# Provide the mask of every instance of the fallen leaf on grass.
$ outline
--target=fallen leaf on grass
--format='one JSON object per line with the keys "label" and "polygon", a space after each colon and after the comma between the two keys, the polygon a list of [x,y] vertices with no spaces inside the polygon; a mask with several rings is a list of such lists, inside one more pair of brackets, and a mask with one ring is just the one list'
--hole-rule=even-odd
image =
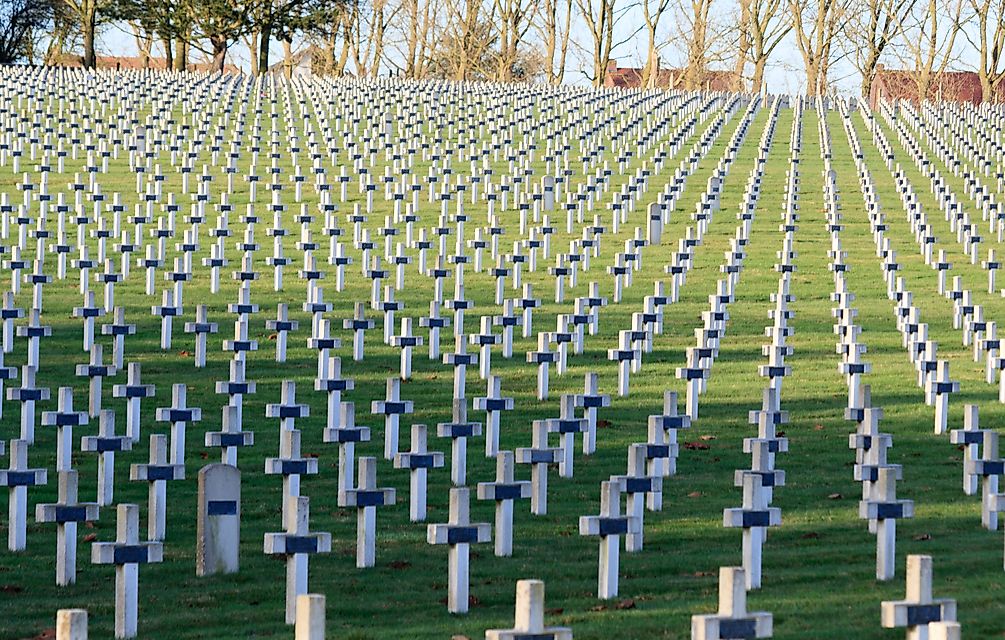
{"label": "fallen leaf on grass", "polygon": [[408,568],[412,566],[411,562],[404,560],[395,560],[388,564],[393,569],[399,570]]}
{"label": "fallen leaf on grass", "polygon": [[918,541],[927,541],[932,540],[931,534],[927,533],[924,533],[913,536],[913,540]]}
{"label": "fallen leaf on grass", "polygon": [[86,542],[93,542],[97,540],[97,535],[92,533],[93,534],[88,534],[83,537],[83,541]]}
{"label": "fallen leaf on grass", "polygon": [[820,424],[816,424],[814,427],[815,432],[816,431],[820,431],[824,430],[825,427],[824,426]]}
{"label": "fallen leaf on grass", "polygon": [[179,354],[180,357],[190,357],[192,354],[190,352],[182,350]]}
{"label": "fallen leaf on grass", "polygon": [[800,539],[818,539],[822,536],[817,532],[809,532],[802,535]]}
{"label": "fallen leaf on grass", "polygon": [[716,574],[710,571],[695,571],[692,575],[697,578],[706,577],[712,577]]}
{"label": "fallen leaf on grass", "polygon": [[200,458],[204,460],[209,458],[207,457],[209,457],[207,452],[200,452]]}
{"label": "fallen leaf on grass", "polygon": [[716,436],[708,434],[705,434],[700,436],[700,440],[705,441],[711,441],[716,439]]}
{"label": "fallen leaf on grass", "polygon": [[564,612],[564,608],[551,608],[545,610],[546,615],[562,615]]}
{"label": "fallen leaf on grass", "polygon": [[687,493],[687,497],[692,498],[698,498],[703,496],[702,492],[699,491],[695,491],[688,494]]}
{"label": "fallen leaf on grass", "polygon": [[597,421],[597,427],[600,428],[608,428],[612,426],[612,425],[611,421],[605,419],[601,419]]}
{"label": "fallen leaf on grass", "polygon": [[589,608],[589,611],[593,612],[597,612],[604,611],[607,607],[603,604],[598,604]]}
{"label": "fallen leaf on grass", "polygon": [[782,430],[776,432],[776,437],[780,437],[779,438],[786,436],[786,432]]}
{"label": "fallen leaf on grass", "polygon": [[828,494],[827,499],[832,500],[838,500],[843,499],[843,495],[840,493],[830,493],[832,494]]}
{"label": "fallen leaf on grass", "polygon": [[15,594],[23,592],[23,587],[16,585],[8,584],[0,586],[0,592],[11,594]]}
{"label": "fallen leaf on grass", "polygon": [[32,637],[31,640],[51,640],[56,638],[56,629],[52,628],[42,630],[38,635]]}
{"label": "fallen leaf on grass", "polygon": [[706,450],[710,449],[710,445],[700,442],[687,441],[683,444],[686,450]]}
{"label": "fallen leaf on grass", "polygon": [[619,600],[615,605],[615,609],[620,610],[628,610],[636,608],[636,600],[632,599]]}
{"label": "fallen leaf on grass", "polygon": [[271,333],[267,338],[267,340],[271,341],[275,341],[277,338],[277,334],[275,333]]}

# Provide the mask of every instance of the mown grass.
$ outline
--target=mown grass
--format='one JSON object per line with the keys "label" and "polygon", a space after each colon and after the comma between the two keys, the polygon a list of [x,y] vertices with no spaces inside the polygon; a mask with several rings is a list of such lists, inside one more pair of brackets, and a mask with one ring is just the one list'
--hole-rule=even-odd
{"label": "mown grass", "polygon": [[[746,412],[759,406],[764,381],[756,374],[777,275],[772,266],[783,239],[778,227],[793,111],[782,109],[764,177],[762,195],[726,336],[701,405],[701,418],[681,441],[706,443],[708,450],[682,449],[676,477],[666,480],[663,512],[646,512],[645,551],[622,555],[621,600],[607,603],[596,600],[597,539],[578,536],[577,517],[598,512],[600,480],[624,471],[627,445],[646,438],[646,416],[661,411],[663,389],[684,390],[674,375],[713,290],[768,111],[759,112],[725,183],[721,210],[711,223],[679,302],[666,309],[665,326],[626,398],[613,398],[611,409],[602,410],[597,454],[577,457],[574,480],[549,479],[549,515],[533,518],[523,503],[516,510],[513,558],[496,559],[489,544],[473,549],[471,567],[472,610],[464,617],[446,613],[446,550],[425,544],[425,526],[407,522],[408,475],[382,460],[383,424],[368,408],[398,369],[398,352],[381,344],[379,327],[368,334],[365,361],[351,362],[351,337],[339,328],[344,375],[354,378],[357,423],[373,427],[373,439],[356,453],[378,456],[378,485],[398,487],[399,503],[378,513],[377,567],[363,571],[355,569],[355,513],[336,505],[337,448],[322,443],[325,398],[311,391],[316,355],[306,348],[310,320],[299,308],[306,288],[289,267],[283,293],[272,292],[266,217],[259,226],[254,301],[262,307],[250,329],[261,348],[248,357],[248,377],[258,382],[258,394],[246,398],[244,428],[255,432],[255,447],[239,452],[243,481],[241,572],[233,576],[195,578],[196,471],[220,454],[203,446],[203,432],[219,429],[222,397],[213,393],[213,381],[226,379],[228,355],[219,349],[232,327],[225,306],[236,298],[236,284],[226,279],[220,295],[209,294],[208,274],[200,268],[185,290],[186,319],[204,302],[222,330],[210,339],[208,367],[192,367],[192,339],[176,326],[172,351],[159,351],[159,321],[150,315],[139,269],[115,293],[139,332],[127,341],[127,360],[142,362],[145,382],[157,384],[157,397],[143,405],[143,438],[134,451],[117,456],[116,501],[138,502],[146,512],[146,484],[127,481],[127,464],[147,461],[147,434],[167,430],[153,419],[154,407],[167,406],[172,382],[188,383],[190,405],[203,407],[204,419],[187,430],[187,480],[170,484],[164,563],[141,567],[139,635],[152,638],[289,636],[283,621],[285,572],[281,561],[262,555],[262,534],[280,529],[281,479],[263,474],[263,459],[278,453],[278,421],[264,419],[264,403],[278,401],[281,380],[296,380],[299,401],[311,404],[312,417],[298,421],[305,453],[319,456],[320,474],[303,479],[302,493],[311,498],[311,527],[334,535],[332,554],[311,558],[310,590],[328,595],[329,638],[479,636],[486,628],[511,626],[515,580],[534,576],[546,580],[549,622],[572,626],[578,638],[688,638],[691,615],[715,609],[717,567],[740,563],[740,532],[721,527],[721,510],[741,502],[731,471],[750,465],[740,441],[752,432]],[[995,637],[1005,624],[1002,590],[1002,534],[980,529],[979,500],[961,495],[961,453],[932,432],[932,417],[895,330],[847,142],[836,114],[828,114],[845,224],[842,234],[872,373],[873,402],[886,410],[882,428],[895,435],[890,461],[905,465],[899,494],[916,501],[916,518],[898,523],[898,578],[886,584],[874,580],[875,542],[856,512],[861,489],[852,479],[853,452],[847,450],[846,391],[834,351],[827,250],[816,112],[805,112],[796,263],[792,376],[785,380],[781,404],[790,412],[790,453],[777,459],[788,480],[773,496],[785,523],[771,532],[765,549],[763,588],[749,596],[749,607],[773,612],[776,638],[894,638],[903,632],[879,629],[879,601],[903,596],[903,557],[922,552],[935,556],[937,595],[958,598],[960,618],[969,637]],[[580,391],[584,372],[598,371],[603,392],[615,390],[616,371],[605,355],[668,263],[696,201],[738,120],[736,115],[695,172],[660,246],[645,248],[643,266],[621,304],[602,309],[600,329],[562,377],[552,375],[550,400],[538,403],[534,395],[535,371],[522,357],[537,341],[518,337],[512,361],[493,353],[493,370],[503,377],[503,395],[516,397],[516,410],[502,415],[502,447],[527,446],[532,419],[557,416],[559,395]],[[80,541],[77,585],[54,587],[54,527],[30,522],[27,552],[0,552],[0,637],[27,639],[52,627],[56,608],[87,607],[93,637],[110,637],[113,621],[113,570],[88,564],[89,545]],[[996,426],[1004,411],[951,325],[951,304],[935,293],[935,276],[918,255],[890,178],[870,141],[863,139],[907,281],[962,390],[950,403],[950,424],[961,424],[963,403],[979,402],[983,425]],[[86,381],[72,377],[72,365],[87,361],[80,349],[81,326],[69,313],[80,301],[75,274],[46,287],[45,323],[53,326],[53,337],[43,343],[40,381],[47,386],[73,385],[78,405],[86,401]],[[645,217],[641,206],[617,236],[604,236],[601,256],[562,305],[554,304],[544,261],[537,273],[525,274],[545,303],[534,315],[535,331],[550,330],[593,279],[609,297],[613,285],[603,270]],[[402,398],[415,400],[416,412],[401,424],[403,450],[412,421],[432,424],[449,419],[452,372],[416,349],[413,379],[402,385]],[[981,270],[966,263],[941,219],[934,216],[943,245],[957,254],[955,269],[992,319],[1005,312],[1005,300],[985,294]],[[323,284],[333,320],[351,316],[353,301],[369,299],[369,282],[358,273],[358,251],[343,294],[334,293],[331,269]],[[289,362],[278,366],[264,324],[284,300],[302,328],[290,337]],[[30,492],[31,504],[55,499],[55,434],[41,427],[29,461],[50,469],[50,484]],[[481,314],[497,313],[489,277],[466,270],[466,293],[476,302],[466,326],[472,332]],[[400,297],[409,316],[425,315],[433,284],[411,266]],[[430,474],[428,522],[445,522],[449,476],[447,469]],[[469,484],[493,478],[495,463],[482,457],[483,440],[469,443]],[[101,179],[105,192],[133,192],[134,178],[120,161]],[[93,498],[96,461],[88,454],[74,453],[83,499]],[[109,508],[79,535],[114,538],[114,511]],[[16,437],[18,406],[4,403],[3,438]],[[484,205],[468,206],[468,235],[484,221]],[[379,227],[391,207],[379,199],[367,226]],[[473,502],[472,519],[491,522],[493,505]],[[422,225],[432,226],[440,209],[422,199]],[[468,396],[482,395],[484,385],[469,367]],[[516,239],[516,213],[506,212],[507,242]],[[555,252],[566,249],[565,224],[556,224]],[[106,381],[105,405],[125,414]],[[25,345],[20,340],[7,365],[22,364]],[[2,173],[0,188],[11,191],[20,177]],[[648,203],[668,178],[667,171],[650,185]],[[430,437],[431,449],[449,451],[449,442]],[[240,259],[229,243],[230,272]],[[178,175],[171,174],[166,188],[180,189]],[[97,430],[93,424],[74,433],[74,439]],[[232,216],[235,238],[244,229]],[[197,259],[209,251],[205,236]],[[614,190],[627,178],[614,175]],[[912,173],[919,192],[927,187]]]}

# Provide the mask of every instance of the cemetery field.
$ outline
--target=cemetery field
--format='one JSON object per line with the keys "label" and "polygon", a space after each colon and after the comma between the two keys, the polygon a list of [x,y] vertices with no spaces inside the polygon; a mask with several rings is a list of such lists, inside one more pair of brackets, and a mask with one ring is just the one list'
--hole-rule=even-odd
{"label": "cemetery field", "polygon": [[[748,609],[772,613],[775,638],[896,638],[904,631],[880,628],[880,601],[904,599],[906,555],[932,555],[935,596],[956,599],[959,621],[970,638],[1004,637],[1003,533],[981,527],[981,495],[963,495],[963,449],[933,431],[933,415],[897,325],[846,124],[862,147],[901,278],[960,390],[948,397],[948,428],[963,428],[965,404],[978,404],[982,428],[997,430],[1005,407],[953,321],[954,303],[938,291],[938,272],[926,263],[881,150],[858,109],[786,98],[748,110],[751,97],[547,91],[493,95],[490,86],[465,90],[401,85],[244,85],[122,76],[140,121],[153,112],[143,87],[160,89],[178,122],[191,121],[193,105],[213,123],[207,131],[185,131],[185,145],[207,143],[226,109],[248,104],[243,141],[250,146],[256,103],[262,110],[264,148],[275,111],[281,212],[272,218],[265,153],[258,162],[257,225],[241,220],[251,199],[248,181],[235,179],[219,291],[212,293],[208,266],[227,178],[209,149],[199,146],[187,194],[168,150],[159,147],[141,192],[162,171],[161,193],[136,245],[153,245],[157,219],[175,219],[153,295],[145,292],[145,270],[134,263],[113,294],[136,333],[125,339],[125,363],[138,362],[157,394],[142,401],[139,442],[114,457],[114,502],[140,505],[140,541],[147,533],[148,483],[129,480],[129,465],[148,461],[148,435],[172,431],[154,409],[171,406],[172,384],[186,384],[188,406],[202,408],[202,420],[186,425],[183,479],[168,482],[163,561],[139,567],[138,637],[163,639],[292,636],[284,621],[285,559],[262,553],[265,533],[282,531],[283,478],[262,471],[280,452],[280,419],[266,416],[266,405],[279,403],[283,381],[296,382],[296,399],[311,415],[295,419],[304,458],[317,458],[318,473],[301,476],[300,494],[310,498],[310,531],[331,532],[331,553],[310,556],[308,591],[327,595],[328,638],[482,638],[486,629],[512,627],[515,581],[535,577],[546,582],[546,623],[571,627],[576,638],[689,638],[692,615],[716,611],[719,567],[742,565],[741,531],[723,527],[723,510],[742,504],[733,470],[751,468],[742,439],[758,435],[747,414],[760,408],[767,379],[759,374],[780,278],[779,263],[791,263],[788,373],[778,385],[788,449],[773,461],[786,477],[770,498],[782,519],[764,541],[762,587],[748,591]],[[493,134],[539,145],[517,162],[535,189],[557,166],[544,158],[561,134],[546,127],[524,132],[527,122],[549,123],[572,141],[569,181],[550,212],[552,254],[521,275],[539,301],[528,338],[514,331],[511,359],[492,346],[491,369],[514,408],[500,414],[500,450],[531,447],[533,420],[558,418],[562,394],[583,394],[584,375],[594,372],[611,405],[597,410],[596,452],[586,456],[576,435],[573,478],[548,469],[547,515],[531,515],[527,499],[514,505],[512,557],[494,557],[492,543],[471,545],[469,612],[448,613],[448,550],[428,543],[426,524],[447,522],[452,441],[436,436],[436,424],[449,422],[456,390],[453,367],[428,357],[429,330],[418,325],[435,296],[434,278],[418,272],[418,250],[409,245],[393,334],[407,317],[425,342],[413,350],[411,378],[400,383],[400,397],[415,406],[400,422],[399,451],[408,452],[411,425],[429,425],[428,449],[445,453],[444,467],[429,470],[427,521],[409,522],[409,472],[384,459],[385,420],[370,405],[384,399],[386,379],[400,377],[401,350],[382,341],[384,315],[371,306],[371,279],[362,273],[363,251],[348,216],[356,205],[383,261],[382,227],[396,227],[392,243],[405,242],[405,230],[379,182],[369,214],[356,172],[363,165],[375,182],[399,166],[377,152],[353,166],[346,128],[375,133],[393,115],[396,135],[413,135],[403,121],[454,150],[462,140],[491,143]],[[662,479],[662,510],[644,512],[644,549],[628,554],[621,545],[618,596],[597,598],[598,537],[579,535],[579,517],[600,512],[600,483],[625,471],[629,444],[646,441],[648,416],[663,414],[663,392],[676,390],[683,413],[688,384],[677,378],[724,274],[763,134],[777,112],[752,220],[725,327],[694,424],[680,431],[676,473]],[[92,637],[112,637],[115,620],[115,568],[91,563],[91,543],[116,539],[115,508],[102,506],[98,520],[79,525],[76,584],[55,586],[56,526],[35,521],[35,504],[57,502],[57,432],[37,421],[27,466],[48,469],[48,484],[29,488],[25,550],[0,552],[0,638],[50,637],[56,609],[87,608]],[[849,448],[849,389],[836,347],[834,243],[825,185],[832,178],[839,195],[840,244],[868,371],[872,407],[882,407],[881,430],[894,438],[887,462],[903,465],[896,498],[914,501],[914,516],[897,522],[895,577],[876,580],[877,541],[858,511],[863,489],[854,476],[856,452]],[[214,387],[230,377],[234,353],[222,350],[234,334],[239,285],[230,273],[249,269],[259,275],[248,287],[256,311],[243,318],[257,348],[244,355],[246,375],[258,388],[243,398],[242,430],[254,432],[254,444],[237,452],[241,477],[240,572],[196,577],[198,469],[221,458],[220,448],[205,446],[205,433],[220,431],[227,397]],[[329,398],[314,389],[319,352],[307,345],[316,319],[302,307],[312,286],[321,287],[342,376],[355,382],[340,400],[355,403],[355,422],[372,430],[355,455],[377,457],[377,486],[397,489],[396,504],[377,509],[375,567],[356,569],[356,508],[339,506],[339,446],[323,441]],[[80,270],[70,265],[60,279],[56,255],[45,248],[41,322],[53,329],[40,343],[36,382],[52,392],[36,411],[56,410],[57,388],[72,387],[75,410],[87,411],[89,380],[74,373],[90,357],[82,348]],[[965,181],[930,156],[985,236],[975,265],[943,215],[925,174],[911,161],[891,119],[872,114],[928,216],[935,242],[987,321],[1005,317],[1005,298],[988,290],[984,256],[1001,245],[967,195]],[[738,126],[749,113],[749,129],[736,151],[675,302],[662,306],[662,327],[620,397],[618,364],[607,357],[660,281],[671,287],[666,267],[698,224],[692,217]],[[19,243],[28,268],[0,275],[2,286],[33,271],[37,228],[50,231],[40,244],[57,243],[58,210],[51,202],[43,224],[38,196],[43,152],[26,143],[18,172],[5,153],[0,171],[2,203],[22,204],[25,178],[34,184],[25,223],[8,225],[5,260]],[[109,96],[109,109],[80,100],[81,118],[113,119],[122,101],[90,81],[74,86],[7,74],[5,122],[56,121],[59,94]],[[592,283],[608,301],[563,374],[550,366],[548,399],[538,400],[538,368],[526,358]],[[305,129],[327,111],[339,150],[321,155],[348,264],[343,291],[337,291],[320,195],[309,174],[298,202],[290,177],[310,170]],[[607,272],[637,232],[645,239],[649,209],[691,151],[698,157],[655,242],[636,249],[641,264],[614,302],[615,277]],[[501,315],[488,247],[482,270],[464,266],[465,335],[479,333],[479,317]],[[197,241],[169,349],[162,349],[163,326],[150,307],[160,303],[186,231]],[[696,121],[614,230],[610,202],[692,114]],[[597,254],[555,303],[555,259],[581,237],[595,213],[604,227]],[[104,194],[121,193],[124,229],[141,198],[125,146],[95,175]],[[475,484],[496,478],[483,435],[466,441],[471,522],[494,522],[495,502],[475,499]],[[80,437],[97,434],[98,418],[73,429],[71,467],[78,471],[80,501],[95,500],[98,455],[80,450]],[[593,209],[566,228],[564,193],[589,182],[606,159],[612,174]],[[94,258],[102,250],[90,231],[114,225],[111,211],[98,223],[86,198],[87,225],[64,221],[73,260],[84,243]],[[544,220],[521,232],[518,211],[494,203],[502,257]],[[47,176],[48,190],[73,204],[72,184],[88,162],[83,151]],[[195,367],[196,337],[182,330],[202,304],[219,331],[208,335],[205,367]],[[442,205],[420,191],[415,229],[449,226],[448,252],[455,253],[456,220],[438,223]],[[464,240],[490,225],[488,201],[464,191]],[[375,326],[365,332],[364,359],[353,361],[353,333],[342,326],[361,301]],[[265,328],[283,302],[300,327],[289,332],[286,362],[276,363],[278,332]],[[297,273],[304,265],[301,202],[323,277],[314,286]],[[103,381],[102,408],[114,410],[119,435],[126,429],[126,400],[112,396],[112,385],[126,383],[125,369]],[[211,175],[204,223],[186,221],[204,164]],[[487,422],[471,401],[487,392],[474,364],[465,371],[468,421]],[[0,426],[5,441],[19,437],[22,403],[5,398]],[[267,230],[285,227],[283,290],[274,291],[274,239]],[[422,184],[445,167],[419,152],[411,168]],[[28,340],[17,337],[2,364],[19,368],[28,362]],[[517,173],[503,155],[489,158],[493,181]],[[799,156],[797,198],[785,195],[792,155]],[[28,311],[34,305],[32,284],[23,282],[14,304]],[[90,288],[103,306],[102,266],[90,269]],[[251,153],[244,147],[235,162],[237,177],[252,172]],[[443,296],[455,298],[455,266],[448,263]],[[30,83],[42,100],[16,99],[15,87]],[[472,167],[456,152],[452,175],[470,176]],[[441,354],[455,351],[452,326],[440,336]],[[344,166],[351,177],[345,202],[335,180]],[[119,271],[118,239],[110,238],[104,251]],[[257,243],[245,268],[236,242]],[[584,170],[581,157],[602,144],[606,150]],[[793,151],[791,131],[801,116],[802,145]],[[113,341],[96,329],[107,365]],[[238,116],[229,116],[221,131],[229,144]],[[788,232],[781,229],[786,209],[799,215]],[[620,167],[616,154],[635,145],[639,149]],[[181,208],[175,217],[164,207],[171,192]],[[516,479],[530,480],[529,465],[516,464]],[[509,276],[503,296],[522,298]],[[647,129],[655,132],[655,147],[638,142]],[[437,240],[433,236],[426,266],[436,264]],[[795,254],[780,258],[787,237]],[[382,284],[395,286],[393,264]],[[445,210],[456,215],[457,191]],[[21,386],[20,372],[4,389]],[[460,136],[455,117],[470,127]],[[189,102],[171,93],[193,91]]]}

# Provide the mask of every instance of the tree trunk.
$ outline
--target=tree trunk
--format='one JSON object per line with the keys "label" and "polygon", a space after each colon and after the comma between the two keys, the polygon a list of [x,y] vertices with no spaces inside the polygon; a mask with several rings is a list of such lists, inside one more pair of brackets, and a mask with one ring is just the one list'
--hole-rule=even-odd
{"label": "tree trunk", "polygon": [[270,65],[270,55],[269,51],[271,42],[271,36],[272,26],[265,26],[261,31],[259,35],[258,50],[258,60],[261,73],[266,73]]}
{"label": "tree trunk", "polygon": [[226,38],[218,35],[211,35],[209,38],[212,50],[212,61],[211,70],[216,72],[223,73],[228,45]]}
{"label": "tree trunk", "polygon": [[175,40],[175,46],[174,69],[177,71],[186,71],[188,65],[187,44],[183,38],[180,37]]}
{"label": "tree trunk", "polygon": [[81,31],[83,42],[83,59],[82,61],[84,68],[93,69],[96,65],[95,40],[96,16],[93,7],[89,12],[86,9],[81,21]]}
{"label": "tree trunk", "polygon": [[283,67],[284,69],[284,76],[288,79],[292,77],[293,62],[292,45],[289,40],[282,40],[282,45],[284,53]]}
{"label": "tree trunk", "polygon": [[164,38],[162,44],[165,54],[165,70],[172,70],[174,67],[173,52],[172,43],[169,38]]}
{"label": "tree trunk", "polygon": [[247,40],[247,44],[249,52],[251,72],[251,76],[258,77],[262,72],[259,62],[259,31],[255,30],[250,33]]}
{"label": "tree trunk", "polygon": [[767,57],[763,57],[755,61],[751,87],[752,92],[759,92],[763,86],[765,70],[767,61]]}

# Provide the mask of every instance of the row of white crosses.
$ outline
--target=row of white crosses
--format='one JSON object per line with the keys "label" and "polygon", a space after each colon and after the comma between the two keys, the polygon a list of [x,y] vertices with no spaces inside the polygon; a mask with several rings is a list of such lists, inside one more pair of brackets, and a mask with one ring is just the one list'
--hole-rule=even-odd
{"label": "row of white crosses", "polygon": [[[790,160],[783,200],[780,230],[784,231],[782,249],[777,254],[780,261],[774,266],[779,275],[777,291],[770,296],[774,305],[767,314],[771,324],[765,328],[765,336],[772,340],[762,347],[762,354],[768,357],[768,363],[759,367],[759,374],[768,379],[768,386],[764,389],[762,409],[754,412],[749,417],[758,427],[758,437],[743,438],[743,450],[751,455],[751,468],[736,470],[733,483],[742,489],[742,502],[740,508],[726,508],[723,514],[723,526],[742,528],[742,574],[746,589],[757,589],[761,587],[762,549],[768,527],[781,525],[781,511],[771,505],[775,487],[784,485],[785,473],[775,467],[775,454],[788,451],[787,439],[777,436],[775,426],[785,418],[780,406],[783,379],[791,372],[784,359],[793,352],[786,340],[794,332],[788,321],[794,316],[788,306],[796,299],[789,291],[792,274],[795,270],[794,236],[798,217],[798,157],[801,147],[802,103],[797,103],[794,108],[793,121],[789,142]],[[759,181],[773,138],[774,126],[761,140],[756,175]]]}
{"label": "row of white crosses", "polygon": [[[837,305],[832,309],[838,341],[836,347],[841,359],[837,370],[844,375],[849,390],[845,418],[856,423],[856,431],[849,436],[849,447],[855,451],[854,478],[862,483],[862,499],[859,504],[859,517],[868,520],[868,529],[877,537],[876,576],[878,580],[889,580],[894,577],[896,564],[896,522],[900,519],[913,517],[914,502],[897,498],[896,483],[902,476],[902,466],[887,462],[887,453],[893,442],[892,435],[880,432],[879,424],[883,410],[872,405],[870,387],[861,381],[871,370],[870,364],[862,359],[868,347],[860,340],[861,327],[856,321],[858,311],[853,305],[856,295],[849,289],[846,275],[850,268],[844,261],[846,255],[842,248],[840,234],[842,227],[836,175],[827,160],[825,175],[825,194],[831,238],[831,270],[834,274],[835,287],[830,299]],[[874,239],[877,243],[878,255],[884,253],[880,248],[889,246],[871,177],[862,161],[863,154],[846,109],[841,108],[844,128],[858,168],[861,188],[869,209]],[[911,295],[897,286],[891,297],[896,301],[895,312],[906,346],[910,344],[910,329],[916,330],[920,313],[915,306],[906,315],[902,309],[910,307]],[[884,264],[884,277],[889,287],[894,270],[889,258]]]}

